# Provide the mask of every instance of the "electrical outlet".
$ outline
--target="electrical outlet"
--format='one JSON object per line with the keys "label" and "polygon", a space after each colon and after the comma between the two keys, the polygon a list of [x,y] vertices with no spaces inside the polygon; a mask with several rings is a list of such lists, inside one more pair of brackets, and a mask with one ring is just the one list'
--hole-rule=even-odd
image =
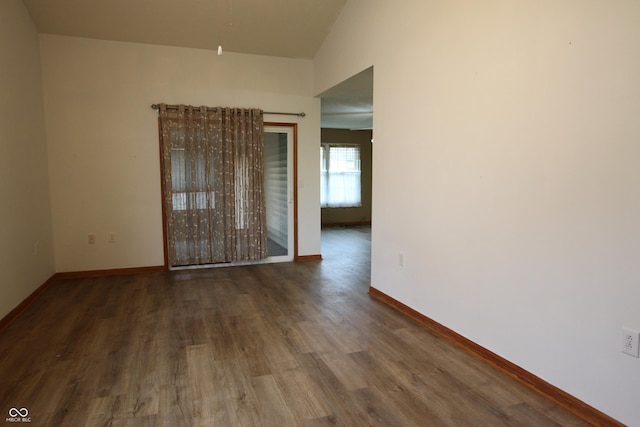
{"label": "electrical outlet", "polygon": [[115,243],[116,241],[115,234],[114,232],[110,232],[108,238],[108,242],[111,243]]}
{"label": "electrical outlet", "polygon": [[401,267],[403,267],[405,262],[405,257],[403,252],[401,252],[400,251],[398,260],[400,268]]}
{"label": "electrical outlet", "polygon": [[94,234],[89,234],[88,237],[88,243],[91,244],[95,244],[96,242],[96,235]]}
{"label": "electrical outlet", "polygon": [[623,328],[622,341],[622,352],[637,358],[639,358],[639,348],[640,333],[627,328]]}

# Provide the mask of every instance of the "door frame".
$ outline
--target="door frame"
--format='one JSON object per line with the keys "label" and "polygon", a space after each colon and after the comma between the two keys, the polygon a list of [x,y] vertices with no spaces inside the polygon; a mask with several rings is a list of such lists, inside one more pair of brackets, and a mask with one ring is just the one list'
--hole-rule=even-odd
{"label": "door frame", "polygon": [[292,155],[293,165],[293,177],[292,179],[293,191],[293,261],[299,261],[298,248],[298,153],[298,127],[297,123],[277,122],[264,122],[264,127],[278,127],[287,128],[292,131],[293,139],[293,151]]}

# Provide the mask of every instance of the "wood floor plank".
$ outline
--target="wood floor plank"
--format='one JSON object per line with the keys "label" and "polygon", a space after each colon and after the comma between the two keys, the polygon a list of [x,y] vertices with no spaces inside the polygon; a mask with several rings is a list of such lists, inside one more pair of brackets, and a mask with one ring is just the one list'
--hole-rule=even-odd
{"label": "wood floor plank", "polygon": [[288,407],[290,407],[296,420],[296,425],[300,425],[318,419],[323,419],[332,415],[331,411],[326,404],[321,396],[317,387],[313,387],[306,374],[301,368],[284,372],[274,375],[275,380],[282,391],[284,399]]}
{"label": "wood floor plank", "polygon": [[264,375],[252,378],[251,382],[256,398],[258,414],[262,425],[285,426],[297,424],[291,408],[287,404],[283,393],[273,375]]}
{"label": "wood floor plank", "polygon": [[339,352],[328,352],[321,355],[322,359],[342,384],[347,390],[353,390],[368,387],[371,383],[370,379],[360,365],[352,358],[347,354]]}
{"label": "wood floor plank", "polygon": [[88,415],[86,418],[87,425],[96,426],[104,426],[109,425],[114,420],[113,415],[117,409],[115,406],[119,402],[117,397],[108,396],[106,397],[95,398],[90,400],[86,411]]}
{"label": "wood floor plank", "polygon": [[372,421],[371,425],[386,427],[410,427],[412,426],[419,427],[423,421],[412,421],[406,418],[402,411],[397,411],[385,395],[379,391],[376,387],[366,387],[350,391],[350,394],[354,400],[368,415]]}
{"label": "wood floor plank", "polygon": [[159,411],[157,419],[161,425],[173,426],[190,425],[195,425],[196,419],[193,415],[193,398],[188,386],[186,386],[182,383],[176,384],[165,384],[160,387],[159,394]]}
{"label": "wood floor plank", "polygon": [[363,370],[369,384],[386,393],[392,405],[400,411],[408,415],[410,420],[429,420],[430,425],[439,426],[448,425],[446,420],[450,419],[450,413],[444,410],[441,401],[447,402],[447,397],[437,389],[429,387],[421,387],[423,384],[421,380],[413,374],[404,373],[412,377],[406,381],[399,375],[396,369],[388,369],[393,361],[384,361],[372,356],[369,352],[357,352],[349,355]]}
{"label": "wood floor plank", "polygon": [[248,371],[250,377],[266,375],[271,373],[270,365],[262,350],[266,345],[258,331],[259,329],[258,324],[262,323],[261,316],[252,315],[242,316],[232,316],[230,319],[230,328],[235,350],[235,358],[242,359]]}
{"label": "wood floor plank", "polygon": [[385,305],[369,297],[370,235],[367,227],[323,230],[323,261],[190,270],[122,276],[65,279],[52,285],[0,335],[0,412],[15,406],[28,408],[34,425],[115,426],[356,426],[382,425],[417,426],[586,426],[585,422]]}
{"label": "wood floor plank", "polygon": [[227,411],[224,401],[217,392],[222,382],[220,378],[222,374],[218,370],[208,345],[204,344],[200,344],[186,347],[188,371],[189,369],[190,400],[191,412],[194,418],[205,418],[209,419],[222,416],[218,415]]}
{"label": "wood floor plank", "polygon": [[[406,343],[429,354],[430,358],[418,357],[408,357],[403,363],[405,371],[416,373],[426,382],[437,384],[443,383],[447,386],[451,386],[460,394],[473,395],[476,401],[484,407],[497,409],[497,413],[501,419],[506,415],[509,419],[508,424],[513,422],[509,416],[514,411],[507,411],[506,408],[519,407],[525,399],[543,404],[544,399],[521,384],[513,384],[512,379],[500,371],[496,370],[469,354],[463,355],[458,353],[458,349],[446,341],[442,340],[427,348],[408,331],[394,331],[394,335],[402,335]],[[518,388],[518,393],[513,393],[513,388]]]}
{"label": "wood floor plank", "polygon": [[308,353],[312,352],[320,354],[332,351],[334,347],[334,343],[330,336],[327,335],[325,330],[316,322],[308,320],[302,322],[298,322],[294,331],[294,336],[298,344],[298,348],[301,353]]}
{"label": "wood floor plank", "polygon": [[306,373],[310,380],[311,386],[318,389],[324,400],[324,404],[329,408],[336,421],[336,425],[371,425],[370,417],[358,407],[346,388],[342,384],[338,378],[317,354],[313,353],[305,353],[297,356],[302,368]]}
{"label": "wood floor plank", "polygon": [[233,359],[224,362],[225,366],[223,372],[223,381],[216,392],[223,394],[224,398],[228,405],[229,414],[231,418],[231,425],[244,426],[260,426],[260,419],[257,404],[257,399],[250,381],[251,379],[247,374],[248,368],[241,359]]}
{"label": "wood floor plank", "polygon": [[514,420],[518,425],[554,425],[561,427],[561,424],[559,424],[541,412],[526,403],[520,403],[506,409],[506,413],[509,414],[510,419]]}
{"label": "wood floor plank", "polygon": [[260,345],[258,349],[262,356],[268,366],[268,371],[273,374],[295,369],[299,367],[294,355],[290,350],[290,343],[286,332],[279,328],[278,324],[263,316],[259,319],[261,320],[254,325],[256,335],[260,338]]}

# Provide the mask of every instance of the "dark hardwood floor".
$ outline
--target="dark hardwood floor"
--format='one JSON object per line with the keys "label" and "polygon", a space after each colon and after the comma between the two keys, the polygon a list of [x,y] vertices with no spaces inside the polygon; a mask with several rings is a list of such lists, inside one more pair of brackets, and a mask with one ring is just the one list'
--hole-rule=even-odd
{"label": "dark hardwood floor", "polygon": [[402,426],[580,426],[585,424],[564,410],[369,296],[369,230],[365,226],[348,229],[330,229],[323,231],[322,262],[290,263],[145,274],[116,277],[63,280],[56,283],[0,336],[0,409],[6,418],[10,408],[27,408],[33,426]]}

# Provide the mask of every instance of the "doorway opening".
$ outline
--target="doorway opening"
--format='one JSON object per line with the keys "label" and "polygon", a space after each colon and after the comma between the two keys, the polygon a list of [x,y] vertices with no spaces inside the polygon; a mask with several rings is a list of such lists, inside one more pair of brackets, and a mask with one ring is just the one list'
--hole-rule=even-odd
{"label": "doorway opening", "polygon": [[[337,233],[324,233],[329,228],[350,228],[371,234],[372,217],[373,135],[373,67],[369,67],[319,95],[321,99],[321,184],[322,193],[321,200],[321,224],[323,229],[321,242],[323,256],[332,256],[331,251],[338,247],[331,243],[331,236]],[[356,153],[351,166],[344,162],[340,163],[339,150]],[[341,233],[342,240],[348,239],[361,233]],[[326,149],[335,149],[338,160],[333,166],[331,152]],[[359,173],[360,183],[348,183],[345,178],[354,179]],[[358,239],[359,245],[371,239]],[[347,194],[346,190],[359,192],[359,194]],[[337,184],[337,191],[333,195],[333,184]]]}

